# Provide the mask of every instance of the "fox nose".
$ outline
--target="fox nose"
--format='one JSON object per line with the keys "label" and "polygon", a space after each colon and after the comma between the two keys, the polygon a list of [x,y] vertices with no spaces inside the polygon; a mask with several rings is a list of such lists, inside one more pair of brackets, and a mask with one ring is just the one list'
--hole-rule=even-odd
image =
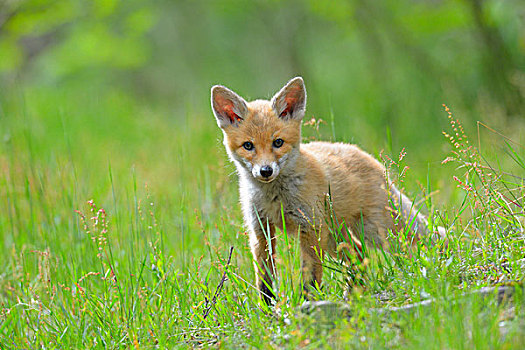
{"label": "fox nose", "polygon": [[261,167],[260,172],[260,173],[262,177],[267,178],[271,176],[273,172],[273,171],[272,167],[266,165],[266,166]]}

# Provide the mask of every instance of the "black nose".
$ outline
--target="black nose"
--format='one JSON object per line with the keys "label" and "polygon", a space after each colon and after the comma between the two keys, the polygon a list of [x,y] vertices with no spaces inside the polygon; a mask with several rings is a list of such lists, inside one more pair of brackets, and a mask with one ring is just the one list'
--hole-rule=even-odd
{"label": "black nose", "polygon": [[260,168],[260,173],[262,177],[267,178],[271,176],[273,172],[273,171],[272,167],[268,166],[264,166]]}

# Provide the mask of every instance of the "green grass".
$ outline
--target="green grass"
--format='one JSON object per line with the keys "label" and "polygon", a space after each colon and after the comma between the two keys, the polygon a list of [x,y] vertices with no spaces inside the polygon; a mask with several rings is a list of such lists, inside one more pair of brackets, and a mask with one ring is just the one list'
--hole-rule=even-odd
{"label": "green grass", "polygon": [[[422,241],[410,252],[403,244],[395,245],[391,254],[373,251],[361,272],[364,286],[354,288],[349,296],[350,318],[331,315],[329,323],[301,313],[300,257],[298,243],[280,231],[277,249],[278,303],[271,311],[261,304],[253,284],[252,260],[238,202],[236,178],[233,166],[227,161],[213,117],[190,111],[169,111],[147,107],[115,91],[106,92],[26,89],[21,92],[4,95],[0,101],[0,227],[2,241],[0,283],[0,348],[171,348],[193,346],[211,346],[229,348],[447,348],[520,348],[525,344],[523,298],[520,287],[512,303],[498,306],[494,299],[473,296],[454,302],[461,294],[485,286],[512,282],[519,287],[525,272],[519,262],[524,256],[523,225],[524,185],[523,148],[506,140],[500,142],[507,150],[487,160],[467,143],[457,123],[450,129],[456,179],[450,177],[451,168],[422,166],[403,179],[409,193],[418,193],[414,178],[420,175],[422,195],[436,223],[449,227],[448,249]],[[345,277],[336,262],[327,262],[323,289],[314,296],[319,299],[342,301]],[[374,309],[408,304],[435,297],[434,304],[411,313],[378,314]],[[432,203],[430,193],[443,182],[451,198],[440,197],[442,203]],[[396,162],[390,171],[403,173],[404,162]]]}

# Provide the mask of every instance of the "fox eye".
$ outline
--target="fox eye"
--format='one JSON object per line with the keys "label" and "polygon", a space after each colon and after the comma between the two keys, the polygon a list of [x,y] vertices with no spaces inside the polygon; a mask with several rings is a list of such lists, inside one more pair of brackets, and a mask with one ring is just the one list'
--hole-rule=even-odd
{"label": "fox eye", "polygon": [[281,139],[279,138],[273,141],[273,145],[275,148],[279,148],[283,145],[284,141]]}
{"label": "fox eye", "polygon": [[254,149],[254,146],[252,142],[246,141],[248,142],[246,142],[242,145],[245,149],[249,151]]}

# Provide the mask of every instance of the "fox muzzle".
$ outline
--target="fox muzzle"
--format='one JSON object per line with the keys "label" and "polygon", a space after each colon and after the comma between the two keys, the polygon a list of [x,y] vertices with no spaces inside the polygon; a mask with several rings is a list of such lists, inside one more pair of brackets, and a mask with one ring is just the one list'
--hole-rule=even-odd
{"label": "fox muzzle", "polygon": [[253,177],[257,179],[259,181],[266,183],[268,183],[272,181],[278,176],[279,172],[279,167],[276,162],[272,162],[270,165],[266,164],[262,165],[254,165],[252,169],[252,173]]}

